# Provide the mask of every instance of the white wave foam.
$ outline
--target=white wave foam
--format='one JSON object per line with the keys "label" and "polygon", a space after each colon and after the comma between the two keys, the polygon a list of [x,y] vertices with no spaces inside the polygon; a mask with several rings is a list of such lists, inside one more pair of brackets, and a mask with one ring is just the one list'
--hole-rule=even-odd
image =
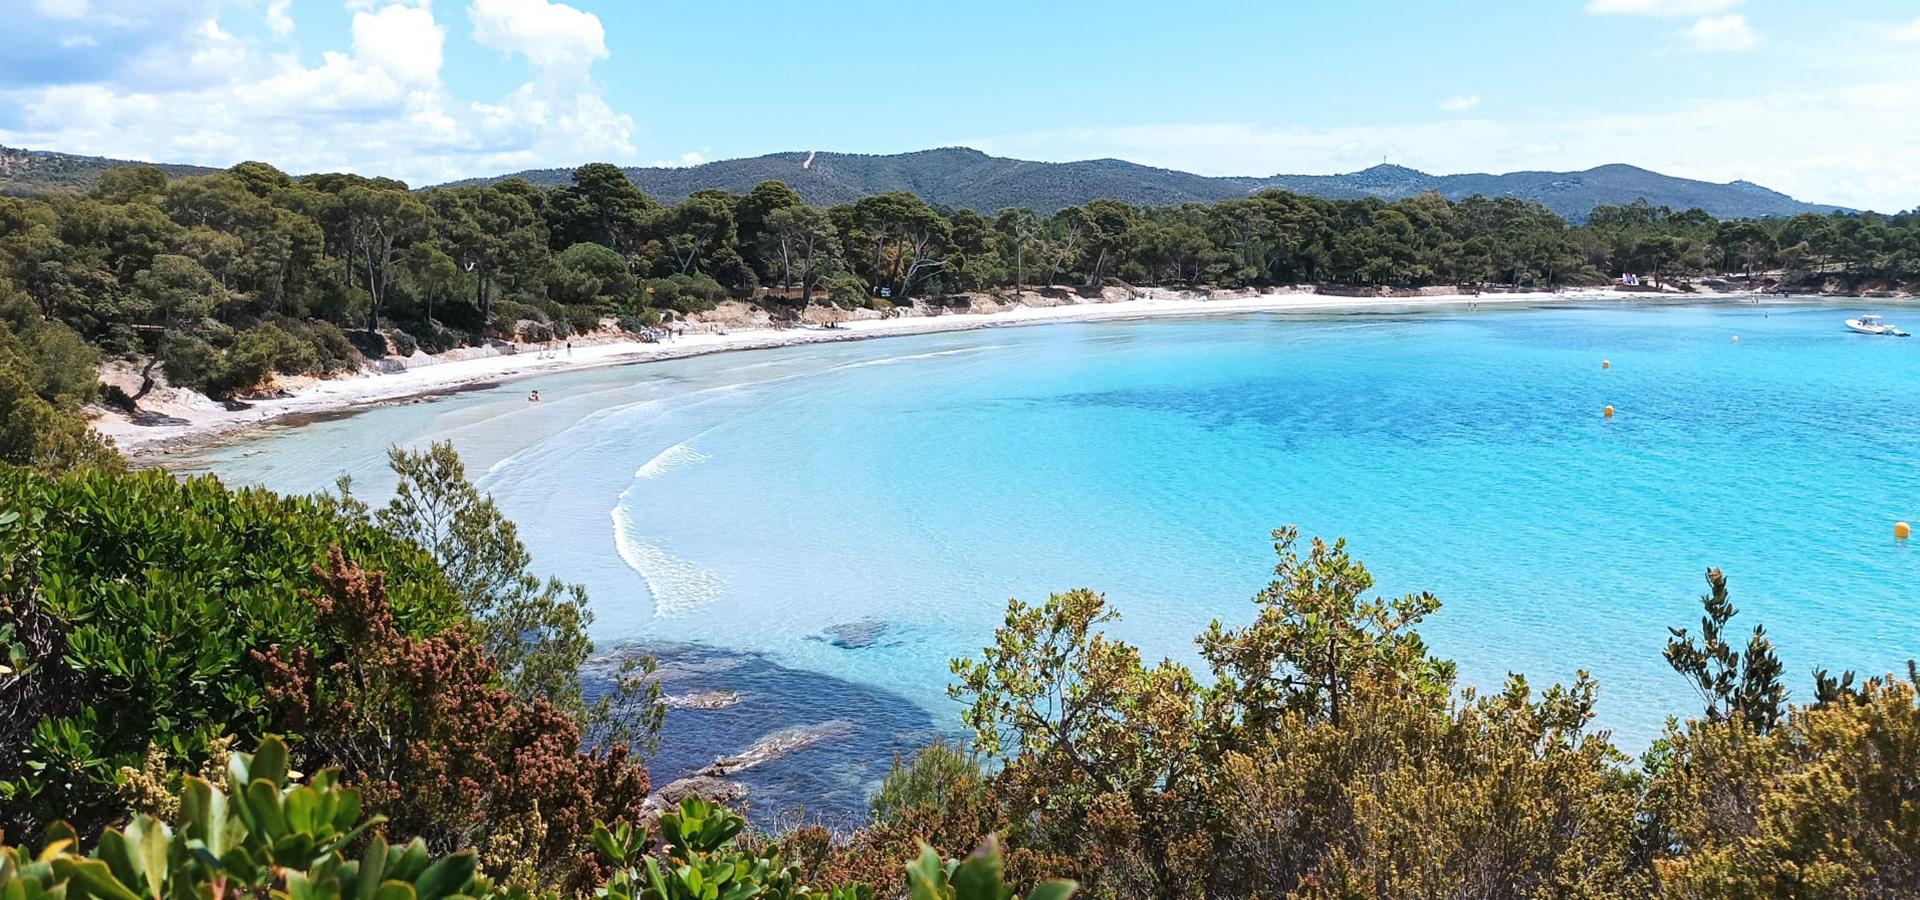
{"label": "white wave foam", "polygon": [[886,365],[909,361],[954,355],[975,353],[996,349],[996,345],[968,347],[881,358],[840,365],[832,368],[839,369],[847,369]]}
{"label": "white wave foam", "polygon": [[643,579],[654,601],[656,618],[674,617],[686,614],[721,598],[725,592],[724,584],[717,574],[671,554],[638,536],[629,516],[617,505],[611,512],[616,547],[623,561]]}
{"label": "white wave foam", "polygon": [[675,469],[700,463],[710,459],[710,455],[696,449],[683,442],[670,446],[641,465],[634,473],[635,479],[653,479]]}

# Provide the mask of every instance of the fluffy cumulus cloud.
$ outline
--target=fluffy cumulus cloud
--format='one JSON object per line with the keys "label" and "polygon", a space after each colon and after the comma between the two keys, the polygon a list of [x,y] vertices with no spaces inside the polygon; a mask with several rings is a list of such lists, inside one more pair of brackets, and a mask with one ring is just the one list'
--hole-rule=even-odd
{"label": "fluffy cumulus cloud", "polygon": [[[633,120],[612,110],[590,74],[592,64],[608,56],[601,22],[591,14],[552,0],[473,0],[467,11],[473,34],[452,36],[427,0],[350,0],[348,44],[303,61],[290,45],[296,24],[285,0],[31,0],[20,27],[0,36],[0,143],[119,157],[222,165],[257,157],[294,172],[341,170],[393,175],[420,183],[541,165],[570,165],[582,159],[632,156]],[[442,69],[449,38],[467,37],[524,65],[528,79],[502,97],[460,97],[445,84]]]}
{"label": "fluffy cumulus cloud", "polygon": [[[1854,87],[1776,93],[1744,99],[1695,104],[1649,115],[1581,117],[1463,118],[1357,127],[1294,128],[1235,123],[1197,123],[1068,130],[971,138],[962,142],[994,154],[1057,161],[1115,156],[1146,164],[1216,175],[1322,174],[1357,171],[1382,159],[1436,173],[1575,170],[1624,161],[1671,175],[1720,182],[1745,179],[1807,200],[1891,212],[1920,206],[1920,80],[1907,78]],[[1755,123],[1792,122],[1793,128],[1770,128],[1756,138]],[[1872,140],[1835,140],[1834,135],[1872,135]]]}

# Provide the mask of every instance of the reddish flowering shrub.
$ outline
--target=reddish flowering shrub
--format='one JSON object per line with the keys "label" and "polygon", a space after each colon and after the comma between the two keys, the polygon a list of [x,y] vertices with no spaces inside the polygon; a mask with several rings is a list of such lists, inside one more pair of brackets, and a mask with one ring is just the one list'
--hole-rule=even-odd
{"label": "reddish flowering shrub", "polygon": [[265,696],[278,728],[297,735],[308,765],[339,765],[364,792],[370,810],[390,817],[385,829],[400,837],[421,836],[436,854],[476,848],[487,873],[514,882],[583,885],[596,875],[587,839],[595,819],[633,818],[649,789],[648,774],[622,744],[603,752],[587,752],[574,719],[542,700],[526,701],[498,686],[495,670],[478,644],[461,630],[417,639],[395,629],[383,574],[360,570],[336,550],[320,575],[321,589],[311,597],[324,656],[310,649],[273,647],[256,655],[270,685]]}

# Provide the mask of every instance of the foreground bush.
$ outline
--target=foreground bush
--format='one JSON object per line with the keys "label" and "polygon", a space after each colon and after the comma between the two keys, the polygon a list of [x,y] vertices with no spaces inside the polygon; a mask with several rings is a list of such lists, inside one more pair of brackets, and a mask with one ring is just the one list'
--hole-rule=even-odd
{"label": "foreground bush", "polygon": [[356,562],[388,572],[396,628],[410,636],[441,633],[460,622],[460,603],[426,553],[373,527],[336,514],[320,501],[225,487],[213,478],[176,479],[164,472],[81,472],[55,477],[0,466],[0,630],[17,649],[13,673],[0,677],[0,826],[9,834],[34,834],[55,818],[69,818],[86,835],[127,810],[119,771],[145,768],[151,748],[170,760],[174,773],[200,771],[225,737],[256,741],[269,728],[268,682],[251,654],[271,648],[316,648],[323,639],[306,595],[322,586],[316,571],[334,546]]}
{"label": "foreground bush", "polygon": [[869,872],[874,860],[914,839],[948,847],[981,830],[1004,833],[1016,881],[1036,871],[1072,873],[1094,897],[1506,898],[1771,897],[1886,898],[1920,896],[1920,719],[1915,678],[1825,678],[1812,704],[1790,704],[1764,628],[1736,640],[1725,577],[1711,570],[1700,632],[1676,628],[1666,659],[1702,695],[1701,715],[1673,725],[1636,768],[1592,722],[1597,686],[1585,676],[1540,691],[1515,675],[1496,693],[1457,689],[1451,664],[1430,654],[1417,628],[1439,605],[1432,597],[1368,598],[1372,577],[1340,544],[1313,543],[1302,553],[1290,529],[1277,533],[1275,580],[1255,598],[1254,620],[1242,628],[1217,624],[1199,639],[1208,679],[1170,661],[1151,663],[1101,630],[1115,615],[1100,595],[1076,590],[1034,606],[1016,601],[981,657],[954,663],[972,747],[999,768],[938,745],[896,768],[875,797],[873,823],[837,845],[803,829],[786,842],[821,872]]}
{"label": "foreground bush", "polygon": [[[339,765],[370,806],[438,852],[475,848],[483,871],[521,883],[581,884],[592,875],[583,840],[594,819],[631,814],[648,792],[649,775],[620,740],[588,753],[585,728],[613,735],[612,709],[579,701],[578,667],[592,647],[583,634],[584,596],[527,576],[525,553],[501,519],[455,470],[410,481],[420,514],[370,515],[345,498],[288,498],[257,490],[230,490],[209,477],[177,481],[163,473],[82,473],[56,477],[0,468],[0,647],[10,648],[0,686],[0,830],[33,835],[55,818],[67,818],[84,837],[134,811],[157,813],[182,779],[270,732],[285,734],[304,766]],[[646,689],[627,690],[626,733],[646,732],[659,717]],[[488,648],[490,638],[506,649],[515,677],[504,677]]]}
{"label": "foreground bush", "polygon": [[[253,755],[235,753],[216,779],[188,778],[169,806],[177,812],[176,824],[141,813],[123,827],[105,830],[87,855],[80,854],[78,834],[64,823],[51,824],[38,851],[0,845],[0,896],[13,900],[138,900],[142,898],[232,898],[267,895],[292,900],[455,900],[466,898],[509,900],[558,896],[548,887],[498,884],[478,874],[479,861],[472,850],[437,856],[419,837],[400,845],[389,842],[396,825],[379,816],[364,816],[361,792],[343,786],[340,770],[326,768],[301,785],[290,769],[289,747],[277,738],[267,738]],[[612,872],[591,894],[611,900],[783,900],[815,896],[837,900],[873,900],[873,888],[855,883],[821,890],[800,881],[798,870],[771,848],[749,853],[735,841],[745,823],[738,815],[689,798],[659,819],[664,845],[649,854],[646,834],[623,822],[593,825],[592,840]],[[972,858],[948,863],[926,850],[906,869],[915,900],[1012,900],[1012,891],[1002,882],[998,847],[989,840]],[[1048,882],[1028,895],[1029,900],[1067,900],[1075,890],[1069,882]]]}
{"label": "foreground bush", "polygon": [[402,833],[422,837],[436,853],[479,847],[484,871],[526,886],[544,878],[569,889],[583,886],[593,871],[585,840],[595,820],[636,814],[650,789],[647,770],[629,759],[627,744],[589,753],[573,718],[543,700],[525,701],[498,684],[493,667],[479,645],[462,631],[412,638],[396,628],[384,577],[358,569],[335,552],[313,599],[318,640],[305,647],[272,647],[254,654],[268,686],[263,697],[274,728],[301,735],[299,749],[314,759],[345,766],[366,795],[369,808],[385,813]]}

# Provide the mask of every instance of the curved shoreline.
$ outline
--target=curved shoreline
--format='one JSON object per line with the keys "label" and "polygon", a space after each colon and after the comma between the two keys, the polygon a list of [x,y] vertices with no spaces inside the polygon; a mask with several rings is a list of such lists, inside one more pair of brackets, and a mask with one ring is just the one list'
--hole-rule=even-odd
{"label": "curved shoreline", "polygon": [[1300,292],[1277,292],[1232,299],[1156,296],[1109,302],[1096,301],[986,313],[957,313],[853,321],[836,328],[742,329],[727,333],[686,335],[667,343],[617,341],[578,346],[555,356],[530,352],[436,363],[389,374],[370,373],[319,381],[283,396],[251,401],[236,409],[218,407],[190,411],[165,424],[142,425],[115,411],[96,418],[93,426],[136,463],[238,440],[260,427],[340,417],[383,406],[497,386],[505,382],[606,367],[676,360],[711,354],[811,344],[1026,325],[1276,312],[1338,312],[1372,309],[1433,309],[1597,301],[1652,302],[1698,302],[1732,298],[1738,295],[1676,295],[1594,290],[1473,295],[1453,294],[1406,297],[1346,297]]}

